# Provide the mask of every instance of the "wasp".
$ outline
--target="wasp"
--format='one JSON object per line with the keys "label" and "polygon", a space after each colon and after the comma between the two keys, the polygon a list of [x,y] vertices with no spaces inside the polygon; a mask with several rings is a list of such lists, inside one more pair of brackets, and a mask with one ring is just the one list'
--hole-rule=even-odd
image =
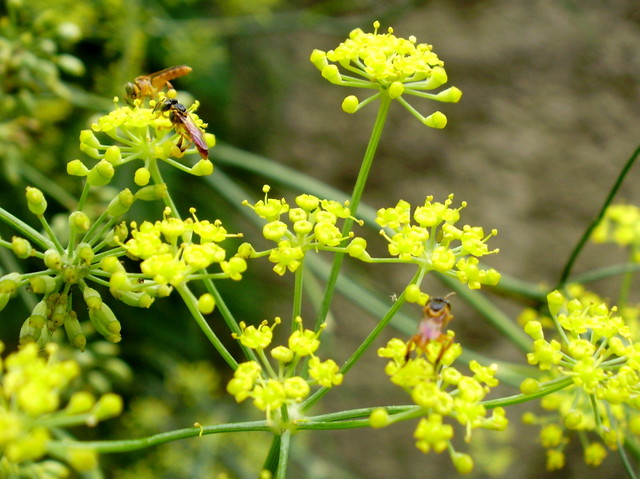
{"label": "wasp", "polygon": [[445,328],[454,318],[451,312],[451,305],[447,298],[454,293],[451,293],[444,297],[436,297],[430,298],[425,307],[418,328],[418,332],[408,340],[405,358],[405,363],[409,360],[411,352],[417,347],[426,352],[426,348],[428,344],[434,341],[441,343],[440,351],[434,365],[437,365],[446,351],[451,345],[453,341],[452,337],[445,333]]}
{"label": "wasp", "polygon": [[173,88],[170,82],[172,80],[186,75],[192,71],[191,67],[184,65],[180,65],[167,68],[151,74],[136,77],[133,82],[126,83],[124,87],[125,91],[125,100],[132,106],[135,99],[154,98],[164,87]]}
{"label": "wasp", "polygon": [[[208,148],[201,129],[198,127],[185,106],[172,98],[165,98],[155,106],[154,110],[158,110],[162,112],[169,112],[169,119],[172,123],[176,132],[181,136],[177,146],[183,153],[189,143],[193,143],[203,159],[208,159]],[[183,140],[187,140],[187,145],[183,145]]]}

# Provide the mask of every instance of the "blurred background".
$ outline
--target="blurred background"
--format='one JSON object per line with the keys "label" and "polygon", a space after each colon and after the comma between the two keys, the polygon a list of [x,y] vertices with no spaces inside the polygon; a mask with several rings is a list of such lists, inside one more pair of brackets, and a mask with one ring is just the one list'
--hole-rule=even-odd
{"label": "blurred background", "polygon": [[[261,185],[271,183],[273,196],[291,199],[301,192],[261,171],[244,152],[270,159],[350,193],[376,113],[373,107],[348,116],[339,108],[343,97],[354,92],[327,83],[308,60],[312,49],[334,49],[356,27],[371,32],[374,19],[400,36],[431,44],[446,66],[450,83],[464,91],[460,104],[414,103],[424,115],[441,109],[450,121],[442,132],[424,127],[398,105],[393,105],[363,201],[373,209],[395,205],[399,198],[418,205],[429,194],[442,202],[450,192],[468,203],[462,222],[500,231],[489,243],[501,251],[486,262],[502,273],[534,284],[554,286],[574,245],[597,212],[625,162],[639,144],[640,5],[637,0],[597,1],[427,0],[423,1],[147,0],[6,0],[0,7],[0,169],[0,204],[20,218],[31,218],[22,197],[25,185],[37,185],[49,195],[51,216],[73,207],[80,183],[65,174],[64,164],[83,155],[78,150],[78,133],[99,115],[109,111],[127,80],[174,65],[188,64],[194,71],[173,84],[202,103],[198,113],[221,144],[209,152],[217,170],[208,180],[167,171],[175,201],[185,209],[195,205],[201,218],[221,218],[230,231],[256,231],[227,199],[222,179],[236,185],[251,203],[262,196]],[[180,427],[249,419],[249,408],[235,406],[223,393],[228,376],[180,305],[164,302],[160,320],[157,308],[123,321],[123,342],[117,347],[97,342],[83,358],[95,389],[114,389],[127,397],[128,414],[92,434],[137,437]],[[421,454],[413,445],[413,423],[378,431],[360,430],[297,435],[291,478],[418,478],[455,475],[448,457]],[[224,469],[233,477],[256,477],[270,438],[249,434],[184,441],[144,451],[102,458],[110,477],[213,478]],[[467,447],[476,461],[475,477],[621,477],[620,459],[612,453],[599,470],[585,467],[577,440],[569,446],[566,469],[544,475],[545,454],[537,439],[538,428],[519,426],[520,408],[507,411],[514,428],[507,434],[487,434]],[[252,263],[250,275],[240,284],[219,284],[236,316],[250,323],[290,314],[290,278],[274,278],[269,265]],[[408,402],[408,398],[389,383],[374,347],[315,412]],[[455,329],[460,342],[482,355],[523,362],[518,352],[473,311],[454,299]],[[374,326],[375,318],[340,298],[335,307],[327,356],[345,360]],[[413,270],[347,265],[364,286],[377,288],[384,302],[403,290]],[[588,246],[575,266],[576,273],[625,260],[625,254],[610,247]],[[3,341],[14,344],[29,309],[14,300],[3,312],[0,331]],[[631,170],[618,197],[629,204],[639,202],[638,169]],[[523,304],[488,293],[515,320]],[[618,280],[591,285],[603,297],[614,296]],[[428,282],[430,294],[444,296],[449,288],[435,280]],[[420,311],[407,305],[406,313],[418,319]],[[136,210],[140,218],[160,211]],[[390,331],[376,347],[398,332]],[[518,392],[505,386],[504,395]]]}

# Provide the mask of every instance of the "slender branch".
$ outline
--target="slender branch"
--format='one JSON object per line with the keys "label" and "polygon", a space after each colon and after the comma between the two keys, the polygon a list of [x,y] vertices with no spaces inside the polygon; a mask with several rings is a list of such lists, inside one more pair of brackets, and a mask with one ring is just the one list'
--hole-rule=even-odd
{"label": "slender branch", "polygon": [[567,262],[564,267],[555,289],[562,289],[566,284],[576,260],[595,228],[602,219],[608,207],[620,188],[625,178],[634,164],[637,158],[640,154],[640,147],[639,145],[629,158],[622,169],[607,196],[598,213],[589,225],[574,248]]}

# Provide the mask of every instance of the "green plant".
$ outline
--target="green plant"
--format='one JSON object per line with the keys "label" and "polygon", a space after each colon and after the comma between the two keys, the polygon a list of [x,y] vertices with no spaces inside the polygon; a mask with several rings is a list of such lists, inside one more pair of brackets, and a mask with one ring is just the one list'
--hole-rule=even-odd
{"label": "green plant", "polygon": [[[38,229],[1,207],[0,219],[16,233],[0,241],[19,260],[28,260],[30,272],[9,271],[0,280],[0,305],[27,288],[38,297],[20,331],[21,350],[7,357],[2,378],[0,420],[1,472],[10,477],[61,477],[69,467],[88,477],[101,477],[96,454],[131,451],[189,437],[259,431],[271,434],[272,442],[260,472],[261,477],[286,477],[291,444],[297,432],[371,427],[379,430],[401,421],[417,420],[414,436],[417,448],[424,453],[447,451],[458,473],[470,473],[475,464],[470,454],[453,446],[457,423],[466,441],[474,441],[475,429],[505,431],[508,406],[540,399],[549,414],[526,414],[526,422],[541,426],[540,440],[548,452],[548,469],[562,468],[568,438],[575,434],[584,445],[586,463],[598,466],[609,450],[618,450],[631,478],[635,476],[630,456],[637,456],[639,363],[636,321],[626,299],[630,281],[627,275],[617,309],[577,285],[581,278],[571,278],[572,264],[595,229],[597,238],[631,245],[635,263],[634,212],[609,208],[618,187],[639,152],[633,154],[602,209],[571,256],[557,286],[549,292],[529,285],[523,292],[541,307],[524,312],[520,327],[475,290],[500,283],[500,274],[479,261],[498,252],[487,244],[497,232],[461,223],[465,201],[454,207],[454,194],[438,202],[431,195],[415,208],[403,199],[370,215],[361,200],[391,104],[399,103],[428,128],[444,129],[448,120],[441,111],[423,116],[407,99],[415,97],[456,104],[462,93],[454,86],[432,94],[448,81],[444,65],[429,45],[380,32],[376,21],[373,34],[354,29],[347,40],[329,52],[314,50],[310,59],[325,79],[336,85],[359,88],[372,94],[364,100],[349,94],[341,106],[350,114],[377,103],[378,112],[351,197],[346,201],[307,190],[289,200],[271,197],[272,186],[263,186],[261,199],[245,200],[223,174],[218,174],[218,188],[261,228],[262,237],[253,239],[228,230],[219,219],[200,219],[194,206],[182,213],[165,181],[166,166],[199,177],[214,172],[206,149],[216,156],[215,139],[196,113],[198,102],[183,110],[174,90],[161,87],[123,105],[117,98],[115,108],[80,133],[80,149],[92,160],[67,162],[67,174],[85,179],[80,197],[66,217],[66,228],[57,228],[47,220],[48,203],[40,188],[26,188],[27,207],[38,222]],[[262,418],[238,422],[202,423],[141,438],[86,441],[75,440],[65,427],[94,423],[121,413],[120,397],[107,392],[97,402],[91,393],[75,392],[63,409],[60,396],[79,372],[74,361],[45,363],[36,353],[38,344],[52,355],[63,332],[72,346],[83,351],[94,332],[113,344],[121,341],[121,319],[114,312],[116,300],[134,308],[152,308],[175,292],[232,375],[225,389],[239,404],[250,399]],[[322,339],[338,287],[379,312],[372,293],[341,275],[344,259],[379,265],[410,265],[416,270],[404,289],[342,366],[322,353]],[[411,404],[313,414],[311,409],[349,378],[349,372],[407,302],[424,307],[420,333],[390,339],[377,355],[388,360],[385,370],[392,383],[407,391]],[[482,360],[456,341],[454,332],[444,330],[451,319],[448,300],[432,298],[422,287],[426,275],[435,275],[484,316],[525,354],[530,367]],[[220,291],[221,280],[242,281],[248,267],[266,257],[278,276],[293,275],[291,316],[249,324],[234,315],[234,305]],[[365,227],[378,229],[390,255],[378,258],[367,251],[368,243],[360,232]],[[223,316],[227,335],[237,340],[241,361],[205,318],[215,309]],[[321,295],[310,294],[316,301],[315,319],[305,316],[305,292],[317,286],[308,279],[320,276],[326,271],[326,282]],[[489,399],[500,378],[520,384],[521,394]],[[132,222],[127,215],[142,202],[153,205],[156,216]],[[282,182],[300,183],[295,175],[272,166],[267,171]],[[274,332],[286,328],[286,341],[275,346]],[[331,266],[323,270],[320,253],[332,255]],[[508,278],[501,287],[515,290]],[[182,158],[198,157],[191,166]]]}

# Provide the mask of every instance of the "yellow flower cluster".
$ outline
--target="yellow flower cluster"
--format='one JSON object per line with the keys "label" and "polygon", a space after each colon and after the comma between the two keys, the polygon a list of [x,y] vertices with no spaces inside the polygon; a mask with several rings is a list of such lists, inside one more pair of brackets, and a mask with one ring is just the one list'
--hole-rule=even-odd
{"label": "yellow flower cluster", "polygon": [[[252,398],[256,407],[265,412],[269,420],[274,420],[282,407],[288,407],[288,418],[297,416],[292,409],[310,394],[312,384],[329,388],[341,384],[343,376],[334,360],[321,361],[314,353],[320,345],[319,337],[321,332],[303,329],[302,320],[299,316],[296,320],[298,326],[289,337],[287,346],[276,346],[270,350],[270,356],[278,362],[278,371],[274,370],[264,351],[270,346],[273,338],[273,330],[280,322],[280,318],[276,318],[272,326],[265,321],[257,327],[241,324],[242,333],[234,336],[244,346],[256,351],[260,361],[248,361],[240,364],[227,386],[227,391],[235,397],[236,401],[241,402],[248,398]],[[296,368],[307,359],[308,376],[312,379],[305,379],[306,375],[296,374]]]}
{"label": "yellow flower cluster", "polygon": [[[554,413],[549,416],[538,417],[529,412],[524,418],[527,423],[541,425],[540,439],[547,452],[547,467],[553,470],[564,466],[564,449],[569,440],[570,431],[577,431],[585,445],[585,461],[591,465],[599,465],[606,455],[606,448],[617,449],[627,434],[637,435],[640,430],[640,343],[634,342],[629,328],[615,308],[610,308],[593,294],[585,293],[581,288],[571,287],[570,292],[580,296],[569,299],[557,290],[548,295],[549,310],[558,332],[558,339],[547,338],[541,322],[531,317],[525,325],[525,330],[534,340],[533,351],[527,355],[528,362],[539,367],[547,379],[559,381],[565,378],[571,381],[566,389],[543,397],[541,406]],[[531,378],[523,382],[521,388],[524,393],[535,393],[539,387],[539,382]],[[599,440],[585,444],[586,432],[594,432]]]}
{"label": "yellow flower cluster", "polygon": [[446,116],[440,112],[424,117],[415,110],[405,99],[403,95],[411,95],[443,102],[458,102],[462,93],[457,87],[451,87],[437,94],[424,92],[436,89],[447,82],[447,75],[442,62],[432,50],[432,45],[417,43],[416,38],[412,36],[408,39],[396,37],[393,33],[393,29],[389,28],[387,33],[377,33],[381,23],[374,22],[374,33],[366,33],[359,29],[353,30],[347,39],[336,48],[327,52],[314,49],[310,59],[326,80],[338,85],[378,90],[376,94],[361,102],[353,95],[346,97],[343,103],[343,110],[352,114],[381,95],[397,100],[424,124],[434,128],[444,128],[447,121]]}
{"label": "yellow flower cluster", "polygon": [[[155,168],[154,162],[160,159],[183,171],[198,176],[210,175],[213,171],[213,163],[207,159],[202,159],[191,167],[187,167],[171,159],[172,156],[180,158],[183,153],[175,144],[183,140],[180,133],[172,131],[174,127],[170,119],[153,108],[157,100],[152,100],[149,107],[139,107],[121,106],[101,117],[91,125],[92,130],[83,130],[80,135],[80,150],[98,162],[92,168],[88,168],[83,162],[77,159],[67,163],[67,172],[71,175],[85,177],[91,186],[100,186],[108,184],[114,176],[116,168],[135,160],[142,160],[145,164],[135,172],[134,181],[139,186],[147,186],[151,177],[150,171]],[[197,101],[188,114],[189,121],[193,121],[194,128],[202,129],[206,126],[194,111],[198,106]],[[102,143],[93,132],[102,132],[111,138],[116,144],[110,145]],[[215,136],[206,133],[204,137],[209,146],[215,145]],[[164,98],[162,92],[159,97],[160,101]]]}
{"label": "yellow flower cluster", "polygon": [[[70,447],[55,439],[52,429],[82,425],[94,426],[100,421],[119,415],[122,410],[122,399],[110,392],[97,399],[89,392],[77,392],[72,394],[65,407],[61,407],[71,382],[79,373],[80,369],[75,361],[57,359],[57,346],[51,343],[46,346],[47,357],[40,356],[38,347],[33,343],[24,347],[19,351],[8,355],[4,361],[0,360],[0,477],[67,477],[69,473],[68,466],[58,460],[44,459],[49,455],[62,460],[79,472],[92,471],[97,465],[97,455],[91,450]],[[0,353],[4,346],[0,341]]]}
{"label": "yellow flower cluster", "polygon": [[[266,198],[251,205],[246,200],[243,204],[253,209],[257,215],[267,221],[262,230],[263,236],[267,239],[276,243],[278,247],[262,252],[251,251],[251,257],[269,256],[269,260],[275,264],[274,271],[280,275],[284,275],[286,271],[295,272],[301,264],[304,255],[310,250],[341,251],[345,249],[339,247],[344,239],[340,230],[337,226],[338,220],[352,217],[347,205],[332,200],[320,199],[314,195],[302,194],[295,198],[296,207],[292,207],[283,199],[268,198],[270,187],[266,185],[262,188]],[[288,220],[289,224],[282,220]]]}
{"label": "yellow flower cluster", "polygon": [[640,208],[634,205],[628,204],[613,205],[608,207],[602,220],[594,230],[592,234],[592,241],[599,243],[613,242],[621,246],[626,246],[630,247],[631,253],[631,260],[636,262],[640,261]]}
{"label": "yellow flower cluster", "polygon": [[[473,375],[466,375],[450,365],[462,352],[459,344],[453,343],[442,356],[429,354],[407,359],[406,353],[409,344],[397,338],[393,338],[382,348],[378,350],[378,356],[391,359],[386,366],[385,371],[390,377],[391,382],[401,387],[410,394],[411,398],[422,410],[422,416],[414,433],[417,448],[426,454],[433,450],[438,453],[448,450],[455,466],[462,473],[469,472],[474,465],[470,456],[456,452],[451,443],[454,433],[453,426],[444,422],[445,416],[454,419],[466,429],[465,441],[470,441],[472,429],[479,428],[503,431],[507,425],[504,408],[494,408],[491,416],[487,416],[487,409],[481,404],[491,388],[497,386],[498,381],[495,377],[496,366],[485,367],[472,360],[469,365]],[[372,424],[377,421],[381,425],[380,418],[372,418]]]}
{"label": "yellow flower cluster", "polygon": [[490,250],[486,244],[489,238],[497,234],[496,229],[486,235],[482,227],[473,227],[466,225],[461,228],[454,225],[460,220],[460,210],[467,205],[463,202],[459,208],[452,208],[453,194],[442,203],[433,201],[433,196],[427,197],[425,203],[412,212],[410,203],[400,200],[395,207],[379,209],[376,221],[383,229],[380,233],[389,242],[388,249],[390,254],[397,257],[402,262],[412,263],[420,265],[428,270],[434,270],[453,276],[473,289],[478,289],[483,284],[496,285],[500,278],[499,273],[493,269],[481,269],[478,258],[490,254],[497,253],[498,249]]}
{"label": "yellow flower cluster", "polygon": [[[131,238],[122,245],[129,255],[142,260],[140,267],[144,276],[150,278],[158,284],[177,286],[189,281],[197,273],[213,264],[218,264],[222,272],[208,275],[213,278],[228,278],[240,280],[247,267],[246,261],[239,253],[227,259],[227,252],[219,243],[230,237],[242,236],[235,234],[229,234],[219,221],[198,220],[195,214],[195,208],[191,209],[192,217],[185,220],[171,217],[171,212],[168,207],[164,212],[164,220],[153,223],[146,221],[139,225],[132,223]],[[110,284],[112,289],[127,291],[135,286],[133,278],[125,274],[122,265],[111,262],[110,267],[112,267]],[[198,235],[199,241],[194,242],[194,235]]]}

